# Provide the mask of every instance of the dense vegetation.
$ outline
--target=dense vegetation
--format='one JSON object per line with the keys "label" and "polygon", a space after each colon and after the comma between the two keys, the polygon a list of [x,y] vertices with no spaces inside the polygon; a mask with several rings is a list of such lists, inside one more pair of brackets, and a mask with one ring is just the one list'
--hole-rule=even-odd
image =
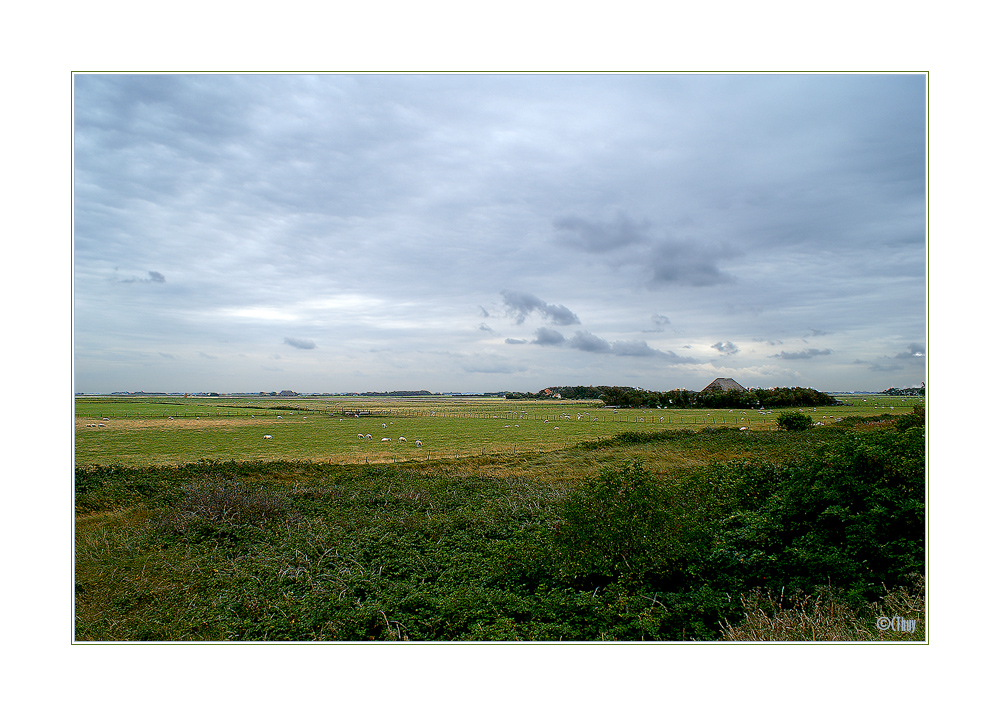
{"label": "dense vegetation", "polygon": [[[585,460],[608,459],[603,470],[567,485],[535,475],[522,461],[520,471],[492,471],[498,460],[450,461],[436,465],[346,466],[299,463],[200,463],[170,468],[79,467],[77,471],[76,636],[79,640],[498,640],[721,639],[746,617],[747,604],[769,603],[780,613],[781,602],[761,595],[795,594],[799,605],[820,594],[857,617],[890,590],[912,587],[924,568],[924,433],[922,412],[878,426],[833,427],[790,433],[751,434],[732,429],[629,432],[574,448]],[[638,455],[641,450],[673,450],[681,444],[744,457],[656,475]]]}
{"label": "dense vegetation", "polygon": [[661,392],[621,386],[565,386],[549,388],[538,393],[506,393],[506,399],[551,399],[602,400],[606,405],[625,408],[693,408],[718,409],[722,408],[763,409],[791,407],[818,407],[836,405],[838,401],[829,394],[810,388],[793,387],[755,388],[745,391],[725,391],[715,388],[698,392],[683,389]]}
{"label": "dense vegetation", "polygon": [[925,388],[923,385],[918,388],[914,387],[901,389],[897,388],[890,388],[882,391],[881,394],[893,396],[915,396],[924,397],[925,393]]}
{"label": "dense vegetation", "polygon": [[507,392],[504,397],[509,400],[521,399],[538,400],[552,400],[556,399],[573,400],[602,400],[604,395],[613,388],[609,386],[563,386],[544,389],[536,393],[528,392]]}

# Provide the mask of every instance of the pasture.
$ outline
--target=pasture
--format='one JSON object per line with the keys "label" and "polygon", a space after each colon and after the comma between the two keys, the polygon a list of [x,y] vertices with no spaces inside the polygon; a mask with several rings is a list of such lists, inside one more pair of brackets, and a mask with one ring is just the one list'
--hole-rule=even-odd
{"label": "pasture", "polygon": [[[590,403],[452,399],[418,400],[79,398],[75,401],[74,639],[81,641],[623,640],[814,639],[861,641],[923,640],[923,429],[897,429],[881,415],[911,415],[922,400],[853,395],[841,406],[807,411],[820,427],[795,433],[775,429],[776,411],[617,410]],[[915,634],[880,631],[873,625],[888,610],[919,625]],[[860,425],[844,419],[879,416]]]}
{"label": "pasture", "polygon": [[[119,464],[133,466],[177,465],[204,460],[264,461],[281,460],[350,464],[371,464],[554,451],[588,441],[605,439],[624,431],[734,427],[773,432],[778,411],[651,409],[610,409],[592,401],[511,401],[494,398],[378,399],[293,398],[187,398],[169,397],[76,397],[74,433],[76,465]],[[840,396],[845,405],[804,409],[821,428],[848,416],[867,416],[910,411],[924,399],[875,395]]]}

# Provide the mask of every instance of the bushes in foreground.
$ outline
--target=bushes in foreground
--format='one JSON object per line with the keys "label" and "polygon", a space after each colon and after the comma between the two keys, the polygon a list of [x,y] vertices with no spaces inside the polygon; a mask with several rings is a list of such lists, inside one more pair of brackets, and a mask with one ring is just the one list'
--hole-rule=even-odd
{"label": "bushes in foreground", "polygon": [[[470,472],[417,472],[390,466],[366,468],[208,465],[182,470],[116,471],[78,474],[78,497],[104,505],[118,495],[122,515],[149,514],[117,530],[80,534],[77,552],[77,639],[345,640],[601,640],[757,638],[766,622],[787,638],[804,618],[870,622],[871,604],[908,585],[924,568],[923,429],[905,430],[835,431],[815,453],[780,464],[758,458],[737,460],[666,478],[631,460],[605,470],[566,492],[527,478],[496,478]],[[745,440],[739,432],[718,431],[711,440]],[[782,591],[799,601],[773,601]],[[870,633],[854,628],[855,639]]]}

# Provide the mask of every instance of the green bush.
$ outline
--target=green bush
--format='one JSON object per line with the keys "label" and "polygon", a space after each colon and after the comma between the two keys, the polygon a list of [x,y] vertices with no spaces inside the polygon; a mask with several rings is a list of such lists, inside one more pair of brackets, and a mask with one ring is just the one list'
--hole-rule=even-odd
{"label": "green bush", "polygon": [[804,413],[789,411],[782,411],[777,418],[777,424],[779,428],[789,431],[802,431],[808,429],[812,424],[812,417]]}
{"label": "green bush", "polygon": [[644,468],[641,460],[634,460],[618,468],[607,468],[572,492],[562,507],[562,521],[555,526],[554,537],[560,574],[574,584],[590,587],[618,581],[628,584],[638,584],[654,575],[670,572],[675,567],[683,551],[669,507],[669,492],[664,484]]}
{"label": "green bush", "polygon": [[802,459],[781,468],[765,481],[772,487],[758,505],[735,510],[721,521],[711,556],[704,565],[706,576],[725,588],[741,591],[758,586],[777,590],[785,586],[809,592],[823,584],[846,589],[851,596],[870,600],[883,583],[890,587],[903,583],[907,574],[924,571],[924,432],[918,428],[901,433],[888,430],[844,436],[828,444],[816,457]]}

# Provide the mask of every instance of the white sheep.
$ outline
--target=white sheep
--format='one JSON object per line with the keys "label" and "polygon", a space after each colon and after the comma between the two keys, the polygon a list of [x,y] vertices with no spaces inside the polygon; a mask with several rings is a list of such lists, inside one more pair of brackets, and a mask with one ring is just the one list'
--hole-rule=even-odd
{"label": "white sheep", "polygon": [[386,437],[381,439],[381,442],[391,442],[390,438]]}
{"label": "white sheep", "polygon": [[269,434],[266,434],[262,437],[264,437],[264,439],[268,440],[272,439],[273,436]]}
{"label": "white sheep", "polygon": [[360,434],[360,432],[357,436],[358,439],[364,439],[364,434]]}
{"label": "white sheep", "polygon": [[422,442],[420,440],[416,440],[414,444],[418,447],[422,446]]}
{"label": "white sheep", "polygon": [[406,442],[406,438],[401,436],[399,439],[399,442],[402,443]]}
{"label": "white sheep", "polygon": [[372,435],[370,434],[366,434],[365,437],[365,439],[370,440],[372,439]]}

